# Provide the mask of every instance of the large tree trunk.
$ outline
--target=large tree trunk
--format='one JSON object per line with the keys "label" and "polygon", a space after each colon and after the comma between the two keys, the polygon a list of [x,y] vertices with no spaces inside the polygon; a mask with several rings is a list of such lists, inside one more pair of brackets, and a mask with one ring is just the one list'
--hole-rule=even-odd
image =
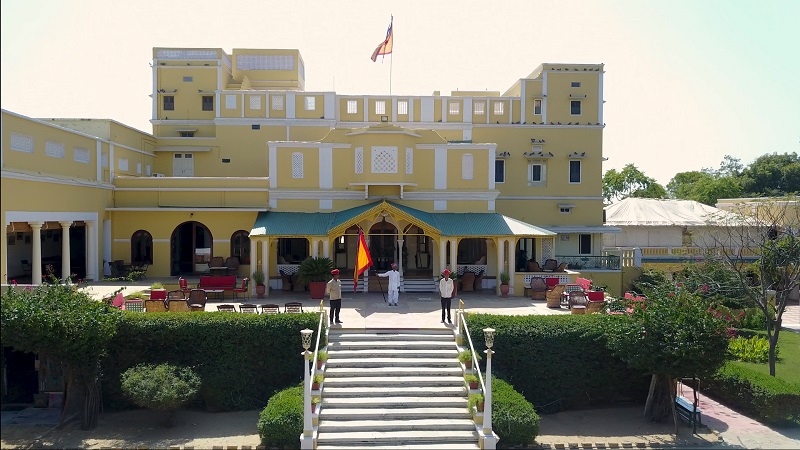
{"label": "large tree trunk", "polygon": [[666,375],[660,374],[653,374],[653,378],[651,381],[651,389],[646,404],[644,415],[649,421],[656,422],[660,422],[670,417],[674,418],[674,402],[676,390],[676,380]]}
{"label": "large tree trunk", "polygon": [[66,376],[65,397],[62,409],[58,428],[62,428],[75,421],[80,420],[81,425],[81,429],[88,430],[96,427],[99,413],[100,401],[100,385],[97,377],[89,374],[87,370],[83,368],[77,369],[72,366],[68,366]]}
{"label": "large tree trunk", "polygon": [[779,333],[781,324],[780,317],[776,324],[775,330],[770,337],[769,335],[769,350],[768,357],[769,371],[770,375],[774,377],[776,373],[776,349],[778,342]]}

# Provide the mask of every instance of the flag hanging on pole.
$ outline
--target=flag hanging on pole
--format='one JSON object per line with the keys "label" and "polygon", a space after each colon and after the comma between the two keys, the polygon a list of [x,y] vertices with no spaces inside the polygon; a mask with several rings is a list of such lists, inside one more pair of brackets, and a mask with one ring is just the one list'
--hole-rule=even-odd
{"label": "flag hanging on pole", "polygon": [[385,40],[376,48],[371,57],[371,61],[375,62],[378,56],[386,55],[392,53],[393,43],[393,18],[392,16],[386,35]]}
{"label": "flag hanging on pole", "polygon": [[364,235],[363,234],[363,230],[359,229],[359,238],[355,268],[354,287],[354,292],[357,291],[358,280],[362,273],[368,268],[373,265],[372,259],[367,247]]}

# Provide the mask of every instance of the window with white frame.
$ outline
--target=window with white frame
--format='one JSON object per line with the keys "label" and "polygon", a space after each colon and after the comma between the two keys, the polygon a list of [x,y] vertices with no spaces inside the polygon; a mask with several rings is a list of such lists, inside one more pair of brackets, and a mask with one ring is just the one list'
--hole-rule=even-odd
{"label": "window with white frame", "polygon": [[411,148],[406,148],[406,152],[405,167],[406,174],[412,174],[413,172],[413,149]]}
{"label": "window with white frame", "polygon": [[398,100],[397,105],[397,110],[398,108],[397,114],[400,115],[407,115],[408,113],[408,101],[406,100]]}
{"label": "window with white frame", "polygon": [[354,170],[356,174],[362,174],[364,169],[363,147],[356,147],[355,150]]}
{"label": "window with white frame", "polygon": [[308,111],[312,111],[316,109],[316,97],[312,96],[305,96],[304,99],[305,110]]}
{"label": "window with white frame", "polygon": [[495,159],[495,183],[505,183],[505,160],[501,159]]}
{"label": "window with white frame", "polygon": [[460,114],[460,103],[455,101],[451,101],[450,103],[449,101],[449,114],[452,115],[456,115]]}
{"label": "window with white frame", "polygon": [[137,174],[141,174],[142,172],[142,164],[141,162],[137,162],[137,168],[136,170]]}
{"label": "window with white frame", "polygon": [[528,164],[528,182],[529,186],[544,186],[546,183],[546,177],[547,173],[546,166],[546,161],[542,160],[531,160]]}
{"label": "window with white frame", "polygon": [[502,102],[496,101],[498,102],[493,102],[494,111],[494,115],[503,115],[504,113],[504,103]]}
{"label": "window with white frame", "polygon": [[236,109],[236,95],[226,95],[225,97],[226,109]]}
{"label": "window with white frame", "polygon": [[574,116],[575,115],[581,115],[581,103],[583,103],[579,100],[571,100],[570,105],[570,114]]}
{"label": "window with white frame", "polygon": [[123,171],[127,171],[129,162],[128,159],[124,158],[120,158],[118,161],[118,170]]}
{"label": "window with white frame", "polygon": [[347,113],[350,114],[354,114],[358,113],[358,104],[357,100],[348,100],[347,103]]}
{"label": "window with white frame", "polygon": [[84,163],[90,163],[90,153],[88,149],[79,147],[74,147],[74,161]]}
{"label": "window with white frame", "polygon": [[398,173],[398,151],[397,147],[381,146],[373,146],[371,149],[371,173],[379,173],[394,174]]}
{"label": "window with white frame", "polygon": [[292,178],[298,179],[303,178],[304,169],[303,166],[303,153],[299,152],[293,152],[292,155]]}
{"label": "window with white frame", "polygon": [[473,154],[462,154],[462,180],[472,180],[474,175]]}
{"label": "window with white frame", "polygon": [[571,87],[581,87],[581,82],[577,82],[573,81],[572,83],[571,81]]}
{"label": "window with white frame", "polygon": [[63,143],[51,141],[46,141],[45,150],[46,155],[52,157],[60,158],[64,158],[65,154],[65,147]]}
{"label": "window with white frame", "polygon": [[473,105],[473,113],[476,115],[484,115],[485,113],[485,103],[483,102],[475,102]]}
{"label": "window with white frame", "polygon": [[262,96],[252,95],[249,98],[250,109],[253,110],[260,110],[262,107]]}
{"label": "window with white frame", "polygon": [[271,109],[276,111],[280,111],[284,109],[284,97],[279,95],[274,95],[276,96],[272,96],[271,104],[272,108]]}
{"label": "window with white frame", "polygon": [[569,183],[581,183],[581,160],[569,160]]}
{"label": "window with white frame", "polygon": [[13,150],[28,153],[34,153],[34,138],[31,136],[21,134],[12,132],[10,136],[10,146],[11,150]]}
{"label": "window with white frame", "polygon": [[591,234],[579,234],[579,254],[583,255],[587,255],[592,253],[592,243]]}
{"label": "window with white frame", "polygon": [[542,113],[542,100],[540,99],[534,99],[534,114],[537,115],[541,115]]}
{"label": "window with white frame", "polygon": [[379,100],[375,102],[375,114],[386,114],[386,102],[382,100]]}

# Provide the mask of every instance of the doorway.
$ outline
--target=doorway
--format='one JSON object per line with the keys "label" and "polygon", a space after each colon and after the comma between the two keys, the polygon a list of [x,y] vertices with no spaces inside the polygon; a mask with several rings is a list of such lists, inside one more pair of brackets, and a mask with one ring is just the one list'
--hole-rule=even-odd
{"label": "doorway", "polygon": [[199,222],[191,221],[183,223],[176,227],[171,236],[170,267],[170,276],[189,275],[208,272],[208,266],[210,262],[213,239],[211,233],[206,226]]}
{"label": "doorway", "polygon": [[385,218],[381,221],[372,226],[369,232],[370,238],[370,251],[375,269],[381,271],[389,270],[392,263],[396,261],[396,244],[398,236],[397,228],[392,224],[387,222]]}

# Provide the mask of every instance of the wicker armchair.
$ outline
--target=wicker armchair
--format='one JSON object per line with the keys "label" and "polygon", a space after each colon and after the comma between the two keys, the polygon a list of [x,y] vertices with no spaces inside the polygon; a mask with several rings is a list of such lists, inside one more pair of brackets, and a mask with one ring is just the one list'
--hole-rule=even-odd
{"label": "wicker armchair", "polygon": [[531,298],[534,300],[546,300],[547,298],[548,287],[544,279],[540,277],[533,277],[530,282]]}
{"label": "wicker armchair", "polygon": [[469,291],[473,291],[474,289],[475,274],[473,272],[469,272],[465,271],[461,278],[461,291],[464,292]]}
{"label": "wicker armchair", "polygon": [[587,311],[588,303],[588,299],[584,291],[573,291],[569,293],[568,305],[570,310],[572,314],[585,314]]}
{"label": "wicker armchair", "polygon": [[553,287],[546,292],[546,306],[550,308],[560,308],[561,297],[565,287],[565,285],[560,284]]}

